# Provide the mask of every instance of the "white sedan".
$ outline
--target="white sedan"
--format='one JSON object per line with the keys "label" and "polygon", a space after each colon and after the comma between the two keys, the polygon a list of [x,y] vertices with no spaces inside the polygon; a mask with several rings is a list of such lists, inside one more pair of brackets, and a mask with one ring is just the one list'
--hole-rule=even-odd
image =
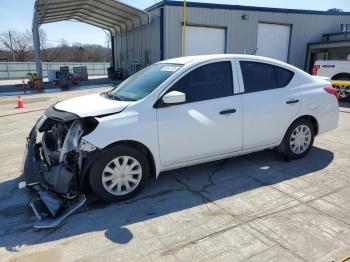
{"label": "white sedan", "polygon": [[[128,199],[140,192],[150,175],[156,177],[164,171],[263,150],[269,148],[276,148],[291,159],[304,157],[312,147],[315,136],[337,128],[338,112],[337,91],[326,81],[313,77],[297,68],[282,62],[262,57],[243,55],[211,55],[177,58],[160,62],[150,66],[133,75],[114,89],[101,94],[95,94],[71,99],[57,103],[45,112],[44,116],[38,121],[29,138],[27,159],[24,171],[27,185],[43,185],[60,198],[73,199],[83,193],[85,183],[89,184],[96,195],[102,199],[109,201],[120,201]],[[50,214],[55,216],[59,211],[53,210]]]}

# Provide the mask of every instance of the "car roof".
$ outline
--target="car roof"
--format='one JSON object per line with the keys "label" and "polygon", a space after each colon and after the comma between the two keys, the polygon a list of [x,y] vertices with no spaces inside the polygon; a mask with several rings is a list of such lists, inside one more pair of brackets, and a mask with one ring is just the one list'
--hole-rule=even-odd
{"label": "car roof", "polygon": [[271,64],[275,65],[291,70],[311,79],[310,75],[304,71],[290,64],[274,59],[266,57],[253,55],[237,54],[215,54],[213,55],[205,55],[193,56],[189,56],[174,58],[158,62],[158,63],[179,64],[186,66],[191,66],[202,63],[223,59],[239,59],[258,62]]}
{"label": "car roof", "polygon": [[216,59],[227,58],[233,58],[234,56],[235,55],[223,54],[219,54],[215,55],[206,55],[190,56],[186,56],[174,58],[162,61],[159,63],[165,63],[184,64],[182,65],[188,64],[194,62],[201,62],[208,61]]}
{"label": "car roof", "polygon": [[287,64],[283,62],[273,59],[265,57],[253,55],[235,54],[215,54],[213,55],[209,55],[189,56],[179,57],[166,60],[159,62],[159,63],[180,64],[184,65],[188,64],[205,62],[214,60],[223,59],[244,59],[257,61],[266,62],[287,66]]}

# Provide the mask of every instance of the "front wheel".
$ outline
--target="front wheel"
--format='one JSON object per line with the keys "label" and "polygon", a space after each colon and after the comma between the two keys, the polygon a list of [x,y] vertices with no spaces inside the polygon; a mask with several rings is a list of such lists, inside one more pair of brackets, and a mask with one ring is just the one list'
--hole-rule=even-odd
{"label": "front wheel", "polygon": [[313,124],[307,119],[301,119],[296,121],[291,125],[287,131],[281,144],[279,147],[280,151],[286,156],[291,159],[296,159],[304,157],[311,149],[313,145],[315,134],[315,130]]}
{"label": "front wheel", "polygon": [[117,145],[100,154],[101,155],[93,165],[89,173],[89,181],[93,191],[100,198],[106,201],[115,202],[123,201],[131,198],[141,191],[145,184],[149,176],[150,170],[146,155],[136,148],[125,145]]}

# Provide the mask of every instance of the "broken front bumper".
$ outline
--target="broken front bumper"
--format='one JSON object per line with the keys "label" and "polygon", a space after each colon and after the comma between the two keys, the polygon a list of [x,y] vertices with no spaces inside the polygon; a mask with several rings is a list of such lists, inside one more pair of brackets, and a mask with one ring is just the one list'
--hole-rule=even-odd
{"label": "broken front bumper", "polygon": [[53,192],[47,190],[43,187],[39,185],[36,185],[30,188],[31,195],[32,197],[29,203],[29,205],[32,209],[38,220],[32,227],[40,229],[47,228],[53,228],[59,226],[63,221],[67,217],[74,212],[79,208],[86,202],[86,198],[84,194],[79,195],[71,199],[63,199]]}
{"label": "broken front bumper", "polygon": [[71,189],[71,185],[76,183],[77,176],[63,164],[52,167],[48,167],[43,160],[41,150],[42,144],[37,142],[37,124],[32,130],[27,140],[27,152],[24,164],[24,169],[23,173],[26,185],[31,197],[29,204],[39,221],[33,225],[36,228],[49,228],[58,226],[65,218],[76,210],[85,203],[86,199],[83,194],[78,194],[78,190],[72,195]]}

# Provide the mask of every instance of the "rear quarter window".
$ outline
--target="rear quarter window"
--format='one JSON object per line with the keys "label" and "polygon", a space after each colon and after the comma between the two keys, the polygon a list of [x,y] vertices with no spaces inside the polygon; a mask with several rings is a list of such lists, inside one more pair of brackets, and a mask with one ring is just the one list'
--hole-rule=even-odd
{"label": "rear quarter window", "polygon": [[275,66],[276,78],[277,78],[278,86],[280,87],[284,87],[288,85],[291,81],[294,75],[294,72],[291,71],[280,67]]}

